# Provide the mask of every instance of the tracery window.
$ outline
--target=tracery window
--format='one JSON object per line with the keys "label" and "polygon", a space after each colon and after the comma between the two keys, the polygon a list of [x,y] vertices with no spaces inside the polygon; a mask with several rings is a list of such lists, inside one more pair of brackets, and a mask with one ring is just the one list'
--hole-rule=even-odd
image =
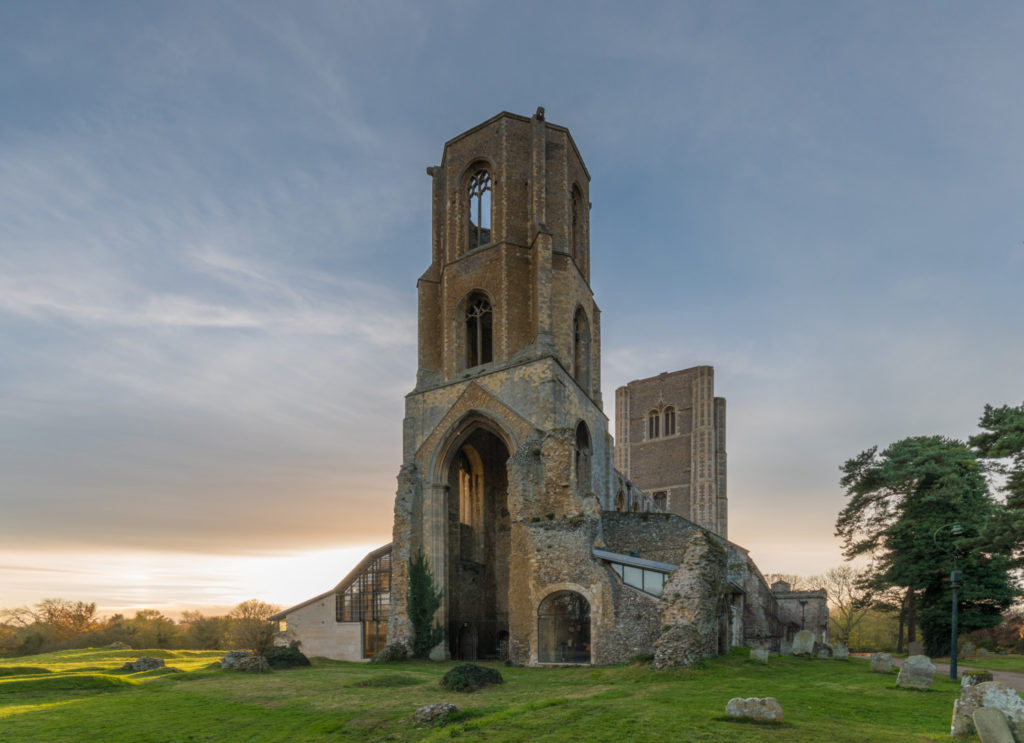
{"label": "tracery window", "polygon": [[648,416],[648,439],[657,439],[660,435],[660,416],[658,411],[651,411]]}
{"label": "tracery window", "polygon": [[676,419],[674,407],[668,405],[663,412],[664,426],[663,428],[665,436],[671,436],[675,435],[676,429]]}
{"label": "tracery window", "polygon": [[474,293],[468,298],[465,317],[466,333],[466,366],[469,368],[492,362],[493,357],[493,331],[492,308],[487,297],[479,293]]}
{"label": "tracery window", "polygon": [[469,239],[469,250],[473,249],[491,242],[491,195],[492,183],[490,173],[485,169],[480,168],[471,178],[468,185],[469,212],[468,217]]}

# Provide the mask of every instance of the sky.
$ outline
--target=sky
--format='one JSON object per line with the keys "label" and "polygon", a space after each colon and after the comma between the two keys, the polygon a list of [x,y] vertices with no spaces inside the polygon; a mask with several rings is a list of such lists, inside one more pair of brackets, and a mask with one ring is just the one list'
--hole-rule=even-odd
{"label": "sky", "polygon": [[31,604],[49,596],[97,602],[101,609],[227,607],[254,596],[286,607],[331,588],[367,550],[389,542],[405,396],[416,381],[416,279],[430,262],[430,182],[424,168],[439,163],[445,141],[504,110],[528,116],[544,105],[548,122],[568,126],[590,171],[592,284],[602,314],[603,398],[630,380],[700,364],[716,367],[716,394],[728,399],[729,533],[766,572],[817,573],[843,562],[833,523],[844,502],[838,466],[862,450],[913,435],[970,436],[986,403],[1018,405],[1024,400],[1024,96],[1024,6],[1015,2],[566,2],[376,1],[210,2],[45,2],[0,4],[0,608]]}

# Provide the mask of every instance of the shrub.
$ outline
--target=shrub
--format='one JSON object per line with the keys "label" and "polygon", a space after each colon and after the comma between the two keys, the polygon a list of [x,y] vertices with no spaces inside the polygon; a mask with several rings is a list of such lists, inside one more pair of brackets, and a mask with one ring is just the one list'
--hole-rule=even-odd
{"label": "shrub", "polygon": [[434,623],[434,616],[441,602],[441,594],[436,590],[426,557],[421,550],[409,561],[409,580],[407,596],[407,609],[413,632],[413,657],[428,658],[430,651],[445,637],[443,628]]}
{"label": "shrub", "polygon": [[466,663],[454,667],[445,674],[440,683],[443,688],[461,692],[471,692],[491,684],[503,684],[503,678],[497,670]]}
{"label": "shrub", "polygon": [[267,661],[271,668],[276,669],[281,669],[308,666],[312,665],[308,658],[299,649],[297,643],[293,643],[286,647],[276,647],[271,650],[266,657]]}

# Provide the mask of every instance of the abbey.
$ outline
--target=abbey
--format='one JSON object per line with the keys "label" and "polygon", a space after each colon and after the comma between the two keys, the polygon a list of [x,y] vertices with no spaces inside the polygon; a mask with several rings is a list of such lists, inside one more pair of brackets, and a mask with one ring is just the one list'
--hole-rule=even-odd
{"label": "abbey", "polygon": [[703,367],[633,382],[616,393],[619,446],[614,448],[600,393],[601,316],[591,290],[589,174],[567,128],[546,122],[542,108],[529,118],[504,112],[446,142],[440,164],[426,169],[432,181],[431,263],[418,282],[418,365],[415,388],[407,395],[392,544],[375,552],[333,590],[279,614],[308,654],[369,656],[386,643],[411,646],[413,632],[406,606],[410,559],[422,553],[443,599],[435,618],[445,637],[432,651],[433,658],[506,658],[522,664],[624,662],[639,653],[653,653],[655,666],[687,665],[737,644],[778,644],[788,632],[779,622],[778,601],[742,548],[727,541],[724,399],[714,397],[713,370]]}

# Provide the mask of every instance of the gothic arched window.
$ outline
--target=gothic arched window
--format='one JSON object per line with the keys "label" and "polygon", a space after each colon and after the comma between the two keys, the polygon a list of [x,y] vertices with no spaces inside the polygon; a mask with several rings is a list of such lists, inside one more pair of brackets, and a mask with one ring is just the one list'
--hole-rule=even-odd
{"label": "gothic arched window", "polygon": [[663,432],[665,436],[671,436],[675,435],[676,429],[675,411],[673,406],[669,406],[664,409],[663,416],[664,421]]}
{"label": "gothic arched window", "polygon": [[468,216],[469,244],[470,250],[491,242],[491,195],[492,183],[490,173],[485,169],[481,168],[469,179],[468,190],[469,211]]}
{"label": "gothic arched window", "polygon": [[617,494],[615,500],[615,510],[621,512],[626,511],[626,501],[624,492],[620,489]]}
{"label": "gothic arched window", "polygon": [[591,442],[588,428],[582,420],[578,425],[576,431],[575,463],[576,477],[579,493],[589,493],[591,489]]}
{"label": "gothic arched window", "polygon": [[492,349],[493,343],[492,318],[492,307],[486,296],[480,293],[473,293],[467,301],[465,317],[466,337],[466,364],[467,368],[473,367],[491,362],[493,357]]}
{"label": "gothic arched window", "polygon": [[573,374],[577,382],[589,396],[591,390],[591,370],[590,366],[591,346],[591,337],[589,323],[581,306],[575,314],[573,327],[574,343],[573,363],[574,367]]}
{"label": "gothic arched window", "polygon": [[660,417],[659,412],[655,410],[650,412],[648,416],[648,439],[657,439],[660,435]]}

